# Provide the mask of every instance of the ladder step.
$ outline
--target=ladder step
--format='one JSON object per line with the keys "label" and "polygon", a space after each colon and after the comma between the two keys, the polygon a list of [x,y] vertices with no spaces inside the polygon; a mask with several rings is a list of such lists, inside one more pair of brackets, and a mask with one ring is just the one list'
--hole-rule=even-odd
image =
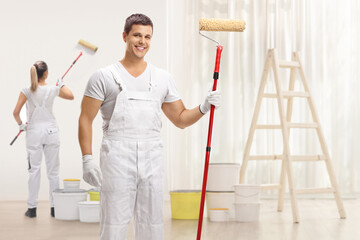
{"label": "ladder step", "polygon": [[288,127],[291,128],[316,128],[318,127],[318,123],[287,123]]}
{"label": "ladder step", "polygon": [[297,194],[306,194],[323,193],[333,193],[335,192],[334,188],[330,188],[331,187],[327,188],[310,188],[300,189],[296,189],[295,192]]}
{"label": "ladder step", "polygon": [[[291,157],[290,155],[290,160],[295,161],[322,161],[327,159],[328,158],[324,155],[292,155]],[[281,160],[285,157],[282,155],[250,155],[248,158],[248,160]]]}
{"label": "ladder step", "polygon": [[[302,97],[306,98],[310,97],[310,94],[306,92],[287,91],[283,91],[282,93],[284,98],[298,97]],[[268,98],[277,98],[277,94],[275,93],[264,93],[263,97]]]}
{"label": "ladder step", "polygon": [[295,161],[320,161],[325,160],[328,158],[324,155],[294,155],[289,157],[292,159],[290,160]]}
{"label": "ladder step", "polygon": [[261,184],[261,190],[265,190],[276,189],[281,189],[281,185],[279,184]]}
{"label": "ladder step", "polygon": [[270,125],[264,124],[266,125],[256,125],[255,128],[258,129],[281,129],[281,125]]}
{"label": "ladder step", "polygon": [[249,160],[281,160],[283,159],[283,155],[251,155],[250,157],[249,155]]}
{"label": "ladder step", "polygon": [[292,97],[303,97],[307,98],[310,97],[310,94],[307,92],[290,91],[283,91],[283,96],[287,98]]}
{"label": "ladder step", "polygon": [[293,61],[279,60],[279,67],[284,68],[295,68],[300,67],[300,66],[299,62]]}

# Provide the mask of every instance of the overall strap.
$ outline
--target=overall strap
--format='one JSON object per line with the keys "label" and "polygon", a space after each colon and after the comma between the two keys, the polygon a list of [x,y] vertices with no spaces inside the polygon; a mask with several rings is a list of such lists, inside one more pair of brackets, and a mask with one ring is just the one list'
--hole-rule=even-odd
{"label": "overall strap", "polygon": [[39,105],[36,100],[35,100],[32,92],[31,91],[30,89],[29,92],[28,96],[26,96],[30,103],[31,102],[34,106],[35,104],[35,107],[39,107]]}
{"label": "overall strap", "polygon": [[109,66],[109,70],[116,84],[119,86],[121,92],[122,91],[126,89],[126,88],[125,84],[123,82],[119,73],[119,69],[117,68],[116,64],[113,64]]}
{"label": "overall strap", "polygon": [[152,66],[154,65],[149,64],[150,74],[150,79],[149,83],[150,87],[150,92],[154,92],[153,91],[157,86],[157,71],[156,67]]}

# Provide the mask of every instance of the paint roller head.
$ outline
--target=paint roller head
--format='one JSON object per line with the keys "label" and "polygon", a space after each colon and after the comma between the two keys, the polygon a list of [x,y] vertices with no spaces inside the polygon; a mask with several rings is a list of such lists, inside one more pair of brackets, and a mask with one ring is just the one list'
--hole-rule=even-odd
{"label": "paint roller head", "polygon": [[245,27],[245,21],[238,19],[222,19],[208,18],[204,18],[199,20],[199,30],[202,31],[217,31],[236,32],[240,32],[244,31]]}
{"label": "paint roller head", "polygon": [[88,49],[94,52],[95,53],[98,49],[98,47],[97,46],[90,43],[82,39],[81,38],[78,42],[79,45],[81,45],[87,49]]}

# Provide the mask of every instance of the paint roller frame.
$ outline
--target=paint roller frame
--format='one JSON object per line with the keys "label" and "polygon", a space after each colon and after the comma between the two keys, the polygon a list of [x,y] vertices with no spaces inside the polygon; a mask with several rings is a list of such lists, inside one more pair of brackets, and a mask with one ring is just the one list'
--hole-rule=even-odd
{"label": "paint roller frame", "polygon": [[[214,82],[212,90],[215,91],[217,86],[217,82],[219,75],[219,69],[220,65],[221,53],[223,49],[219,42],[201,33],[201,31],[211,31],[234,32],[243,32],[245,29],[245,21],[241,20],[227,19],[199,19],[199,34],[204,37],[216,43],[217,43],[217,49],[215,65],[214,76]],[[213,121],[215,106],[211,105],[207,143],[205,161],[203,180],[201,198],[199,216],[197,234],[197,240],[201,240],[201,234],[205,199],[207,180],[209,162],[210,158],[211,144],[212,133]]]}
{"label": "paint roller frame", "polygon": [[[84,47],[85,49],[83,50],[87,50],[87,49],[94,53],[96,53],[98,49],[99,48],[95,45],[89,42],[82,39],[81,38],[78,42],[78,45],[80,45]],[[69,71],[81,56],[82,56],[83,52],[84,51],[80,51],[80,53],[76,59],[75,59],[71,65],[63,75],[61,78],[61,79],[65,79],[64,78]]]}

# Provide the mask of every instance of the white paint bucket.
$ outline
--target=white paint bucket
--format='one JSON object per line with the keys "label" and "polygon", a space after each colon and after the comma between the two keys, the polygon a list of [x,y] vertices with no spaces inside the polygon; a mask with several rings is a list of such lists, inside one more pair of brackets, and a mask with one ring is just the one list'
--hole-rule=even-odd
{"label": "white paint bucket", "polygon": [[235,209],[236,221],[239,222],[255,222],[259,220],[259,215],[260,203],[235,203]]}
{"label": "white paint bucket", "polygon": [[207,192],[206,195],[206,200],[207,212],[208,216],[210,215],[209,210],[209,209],[214,208],[225,208],[229,209],[229,219],[235,219],[234,197],[234,192]]}
{"label": "white paint bucket", "polygon": [[90,223],[95,222],[100,222],[100,202],[98,201],[84,201],[78,203],[79,211],[79,216],[80,222],[86,222]]}
{"label": "white paint bucket", "polygon": [[88,194],[86,190],[79,189],[78,191],[72,190],[68,191],[63,189],[58,189],[53,192],[54,202],[55,214],[55,218],[61,220],[79,220],[79,215],[78,202],[85,201],[87,200],[87,196]]}
{"label": "white paint bucket", "polygon": [[209,210],[209,217],[210,221],[217,222],[224,222],[229,221],[229,209],[227,208],[212,208],[210,209]]}
{"label": "white paint bucket", "polygon": [[260,185],[242,184],[236,184],[235,186],[234,184],[235,194],[235,203],[258,203],[260,198]]}
{"label": "white paint bucket", "polygon": [[64,179],[63,181],[64,189],[67,190],[79,190],[80,188],[80,179]]}
{"label": "white paint bucket", "polygon": [[234,187],[233,186],[239,182],[240,166],[240,164],[226,163],[211,163],[213,164],[209,164],[208,176],[207,185],[207,190],[210,191],[234,191]]}

